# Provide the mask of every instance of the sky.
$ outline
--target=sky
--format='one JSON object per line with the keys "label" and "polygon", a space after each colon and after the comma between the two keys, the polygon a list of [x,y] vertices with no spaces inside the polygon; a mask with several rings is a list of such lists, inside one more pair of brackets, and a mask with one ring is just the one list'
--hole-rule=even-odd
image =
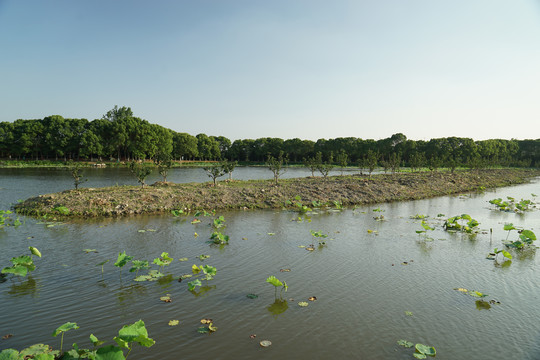
{"label": "sky", "polygon": [[41,118],[51,115],[92,120],[99,118],[116,105],[130,107],[136,116],[179,132],[227,136],[230,140],[266,137],[311,139],[349,137],[378,140],[399,132],[414,140],[456,136],[476,139],[540,139],[540,0],[462,0],[444,1],[422,0],[144,0],[0,0],[0,121]]}

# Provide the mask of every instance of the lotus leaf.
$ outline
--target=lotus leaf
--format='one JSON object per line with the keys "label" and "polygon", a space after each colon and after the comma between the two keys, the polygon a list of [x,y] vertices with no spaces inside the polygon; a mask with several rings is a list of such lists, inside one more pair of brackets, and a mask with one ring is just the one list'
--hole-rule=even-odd
{"label": "lotus leaf", "polygon": [[417,344],[416,343],[415,348],[419,353],[430,356],[434,356],[436,355],[436,351],[434,347],[432,347],[422,344]]}
{"label": "lotus leaf", "polygon": [[190,282],[188,282],[188,289],[189,291],[193,291],[194,290],[196,286],[202,286],[201,280],[197,279]]}
{"label": "lotus leaf", "polygon": [[283,283],[274,276],[272,275],[266,279],[266,283],[267,282],[271,284],[276,287],[284,286],[283,285]]}
{"label": "lotus leaf", "polygon": [[122,349],[116,346],[112,345],[109,345],[99,348],[96,352],[95,360],[124,360],[125,358]]}
{"label": "lotus leaf", "polygon": [[179,324],[179,320],[170,320],[168,324],[170,326],[177,326]]}
{"label": "lotus leaf", "polygon": [[397,343],[398,345],[403,346],[407,348],[410,348],[415,345],[411,342],[401,339],[402,340],[398,340]]}
{"label": "lotus leaf", "polygon": [[0,352],[0,360],[17,360],[21,359],[21,358],[18,351],[14,349],[5,349]]}
{"label": "lotus leaf", "polygon": [[120,347],[130,348],[129,343],[135,342],[142,346],[149,347],[155,344],[154,340],[148,337],[148,333],[142,320],[140,320],[130,325],[126,325],[121,329],[119,331],[119,335],[116,337],[114,339]]}
{"label": "lotus leaf", "polygon": [[132,256],[128,256],[125,252],[119,253],[117,260],[114,265],[121,268],[127,264],[127,262],[131,261],[133,258]]}
{"label": "lotus leaf", "polygon": [[272,345],[272,342],[268,340],[264,340],[260,341],[260,346],[264,347],[268,347]]}
{"label": "lotus leaf", "polygon": [[66,322],[55,330],[52,335],[54,337],[55,337],[63,332],[70,331],[68,330],[74,329],[78,329],[79,327],[76,323],[72,322]]}
{"label": "lotus leaf", "polygon": [[307,307],[309,305],[308,302],[298,302],[298,305],[302,307]]}
{"label": "lotus leaf", "polygon": [[89,337],[92,343],[95,347],[99,346],[105,342],[103,341],[98,340],[98,338],[92,334],[91,333]]}

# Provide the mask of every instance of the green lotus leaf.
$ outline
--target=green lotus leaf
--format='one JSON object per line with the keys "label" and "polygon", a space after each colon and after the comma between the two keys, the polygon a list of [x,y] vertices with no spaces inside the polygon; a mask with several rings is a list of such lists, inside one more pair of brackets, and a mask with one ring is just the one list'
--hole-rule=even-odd
{"label": "green lotus leaf", "polygon": [[133,280],[138,282],[145,281],[150,281],[152,280],[152,276],[148,275],[142,275],[138,276]]}
{"label": "green lotus leaf", "polygon": [[177,326],[179,324],[179,320],[170,320],[168,323],[169,326]]}
{"label": "green lotus leaf", "polygon": [[6,274],[10,273],[15,275],[22,276],[22,277],[26,276],[28,272],[28,268],[24,266],[18,265],[19,266],[7,267],[3,269],[2,269],[1,273]]}
{"label": "green lotus leaf", "polygon": [[414,353],[413,356],[417,359],[426,359],[426,355],[424,354],[418,353]]}
{"label": "green lotus leaf", "polygon": [[194,290],[196,286],[202,286],[201,280],[197,279],[190,282],[188,282],[188,289],[189,291],[193,291]]}
{"label": "green lotus leaf", "polygon": [[148,337],[148,333],[142,320],[140,320],[130,325],[125,325],[121,330],[120,328],[118,337],[113,338],[116,340],[118,339],[122,341],[120,341],[119,345],[124,342],[127,343],[135,342],[142,346],[149,347],[155,344],[154,340]]}
{"label": "green lotus leaf", "polygon": [[398,340],[397,343],[398,345],[403,346],[407,348],[412,348],[410,347],[414,346],[414,343],[401,339],[402,340]]}
{"label": "green lotus leaf", "polygon": [[436,355],[436,351],[434,347],[426,346],[428,345],[420,344],[419,343],[415,345],[415,348],[419,353],[424,354],[430,356],[434,356]]}
{"label": "green lotus leaf", "polygon": [[247,294],[246,297],[250,299],[254,299],[258,298],[258,295],[251,293],[249,294]]}
{"label": "green lotus leaf", "polygon": [[188,258],[184,257],[183,258],[179,258],[178,261],[185,262],[183,261],[188,261]]}
{"label": "green lotus leaf", "polygon": [[196,330],[200,333],[208,333],[210,332],[209,328],[205,327],[200,327]]}
{"label": "green lotus leaf", "polygon": [[78,329],[79,327],[76,323],[72,322],[66,322],[55,330],[52,335],[54,337],[55,337],[63,332],[65,332],[74,329]]}
{"label": "green lotus leaf", "polygon": [[92,334],[91,333],[89,337],[92,343],[95,347],[99,346],[105,342],[106,341],[100,341],[97,337]]}
{"label": "green lotus leaf", "polygon": [[514,230],[516,229],[513,225],[512,223],[509,223],[504,225],[504,230],[507,231]]}
{"label": "green lotus leaf", "polygon": [[267,282],[271,284],[276,287],[284,286],[283,285],[283,283],[274,276],[272,275],[266,279],[266,283]]}
{"label": "green lotus leaf", "polygon": [[125,360],[125,357],[121,348],[118,347],[113,345],[109,345],[100,348],[96,351],[95,360]]}
{"label": "green lotus leaf", "polygon": [[202,271],[206,274],[211,276],[215,276],[217,272],[217,269],[214,267],[207,265],[206,265],[202,267]]}
{"label": "green lotus leaf", "polygon": [[132,256],[128,256],[125,252],[119,253],[117,260],[114,265],[121,268],[127,264],[127,262],[131,261],[133,258]]}
{"label": "green lotus leaf", "polygon": [[521,236],[522,235],[533,241],[537,239],[534,233],[530,230],[524,230],[521,232]]}
{"label": "green lotus leaf", "polygon": [[0,360],[20,360],[21,358],[18,351],[14,349],[6,349],[0,352]]}
{"label": "green lotus leaf", "polygon": [[308,302],[298,302],[298,305],[302,307],[307,307],[309,305]]}

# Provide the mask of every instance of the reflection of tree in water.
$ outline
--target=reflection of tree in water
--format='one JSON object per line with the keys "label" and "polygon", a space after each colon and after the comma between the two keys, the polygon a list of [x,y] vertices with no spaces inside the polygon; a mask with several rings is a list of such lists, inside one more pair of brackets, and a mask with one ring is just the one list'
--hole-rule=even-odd
{"label": "reflection of tree in water", "polygon": [[206,285],[198,288],[198,291],[193,290],[191,291],[190,292],[197,297],[203,296],[209,291],[216,288],[216,285]]}
{"label": "reflection of tree in water", "polygon": [[288,304],[286,300],[278,299],[276,299],[274,303],[269,305],[267,309],[272,315],[276,316],[276,317],[284,312],[288,309]]}
{"label": "reflection of tree in water", "polygon": [[26,280],[21,282],[15,281],[12,284],[8,293],[8,294],[12,295],[16,297],[30,295],[33,297],[37,296],[41,287],[37,281],[33,277],[29,276]]}

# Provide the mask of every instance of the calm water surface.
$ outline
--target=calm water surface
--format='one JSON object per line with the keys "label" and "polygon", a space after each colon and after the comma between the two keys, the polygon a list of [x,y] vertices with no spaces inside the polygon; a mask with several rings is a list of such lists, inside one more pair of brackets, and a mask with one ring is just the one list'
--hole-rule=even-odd
{"label": "calm water surface", "polygon": [[[36,246],[44,256],[36,260],[37,268],[28,278],[9,280],[0,284],[0,335],[13,334],[12,338],[0,341],[0,349],[25,347],[40,342],[59,347],[59,339],[49,336],[56,327],[68,321],[76,322],[81,328],[66,333],[64,346],[76,342],[83,347],[92,347],[88,339],[90,332],[109,343],[123,325],[142,319],[156,344],[148,349],[136,348],[129,357],[135,359],[255,359],[346,359],[413,359],[412,350],[397,346],[396,341],[400,339],[435,346],[438,359],[540,359],[540,282],[538,274],[539,259],[533,252],[520,256],[516,252],[511,266],[501,267],[484,257],[507,236],[502,227],[507,221],[540,233],[540,212],[535,210],[522,215],[492,211],[487,201],[496,197],[532,198],[531,193],[540,193],[540,184],[538,178],[533,183],[490,191],[484,194],[443,197],[426,200],[379,205],[384,212],[373,212],[374,206],[339,211],[322,211],[310,216],[311,221],[293,221],[299,214],[286,211],[224,212],[230,244],[222,247],[208,244],[211,218],[200,217],[201,224],[191,225],[192,217],[152,216],[80,221],[48,227],[31,218],[24,218],[24,226],[0,230],[0,266],[8,266],[10,258],[27,252],[28,246]],[[190,272],[193,264],[209,264],[218,268],[217,276],[197,293],[187,292],[187,282],[136,283],[125,266],[120,279],[119,270],[112,265],[118,253],[124,251],[138,259],[152,260],[166,250],[175,260],[164,272],[175,277]],[[72,182],[56,171],[2,170],[0,174],[0,195],[3,208],[21,198],[70,188]],[[480,228],[487,231],[474,237],[443,232],[438,214],[448,217],[466,212],[481,222]],[[91,174],[88,186],[131,183],[121,169]],[[478,309],[474,298],[452,290],[458,287],[477,290],[502,303],[487,309]],[[429,234],[435,241],[426,241],[414,231],[421,229],[420,221],[408,218],[416,214],[429,214],[428,223],[437,229]],[[289,291],[283,294],[284,302],[276,302],[273,287],[264,281],[271,274],[288,283]],[[299,247],[313,244],[310,229],[328,234],[327,246],[311,252]],[[219,331],[209,336],[197,333],[201,318],[212,318]],[[311,295],[318,298],[307,307],[298,307],[298,301],[306,301]],[[261,348],[257,342],[264,339],[274,342],[270,348]],[[162,303],[159,297],[171,294],[172,303]],[[103,276],[97,264],[108,259]],[[167,325],[172,318],[181,321],[175,328]],[[211,255],[204,263],[195,257],[202,254]],[[201,169],[199,178],[185,181],[207,181]],[[97,249],[98,253],[83,253],[86,248]],[[376,221],[374,217],[383,214],[386,221]],[[257,299],[246,298],[249,293],[260,295]],[[190,258],[185,262],[176,261],[182,257]]]}

